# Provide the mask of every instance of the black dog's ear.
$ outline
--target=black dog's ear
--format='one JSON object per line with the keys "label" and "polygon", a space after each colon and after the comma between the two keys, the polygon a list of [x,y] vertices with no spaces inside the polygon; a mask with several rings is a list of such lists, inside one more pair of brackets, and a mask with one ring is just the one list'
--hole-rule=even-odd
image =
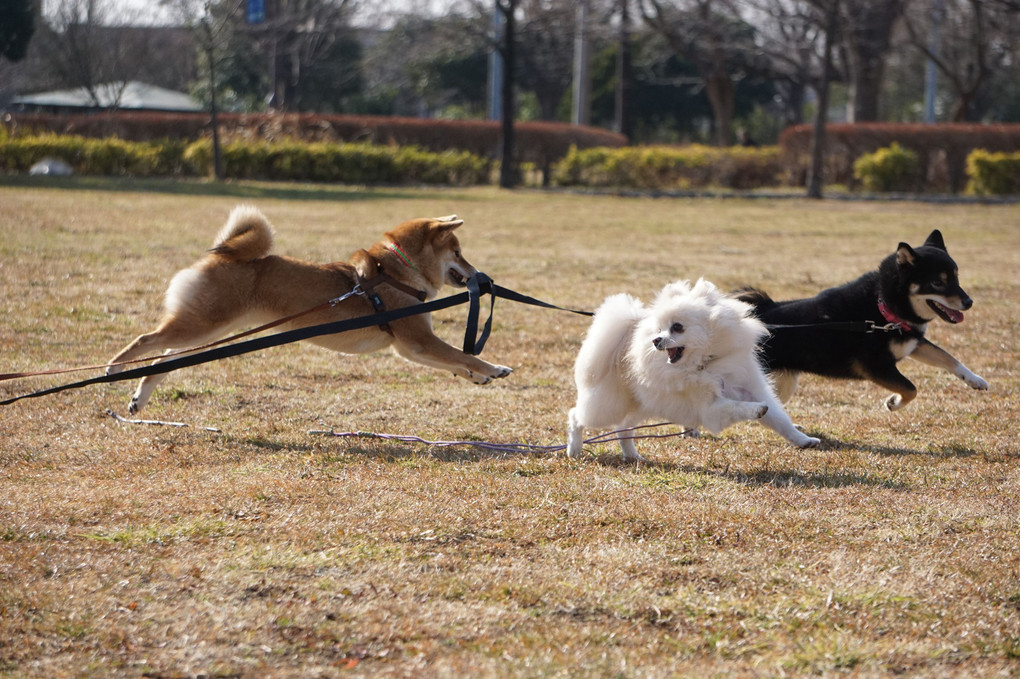
{"label": "black dog's ear", "polygon": [[941,233],[938,229],[934,229],[930,234],[924,244],[926,246],[934,247],[944,251],[947,250]]}
{"label": "black dog's ear", "polygon": [[901,242],[896,252],[897,264],[901,266],[909,265],[913,265],[916,257],[916,253],[907,243]]}

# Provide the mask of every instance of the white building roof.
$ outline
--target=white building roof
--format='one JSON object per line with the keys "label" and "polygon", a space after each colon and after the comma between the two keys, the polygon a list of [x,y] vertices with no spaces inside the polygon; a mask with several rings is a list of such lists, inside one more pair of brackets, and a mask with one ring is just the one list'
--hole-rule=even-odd
{"label": "white building roof", "polygon": [[[100,108],[141,109],[147,110],[195,112],[203,110],[200,104],[187,94],[135,81],[125,83],[111,83],[100,85],[96,88]],[[60,90],[16,97],[11,101],[15,105],[88,108],[98,108],[85,87],[76,89]]]}

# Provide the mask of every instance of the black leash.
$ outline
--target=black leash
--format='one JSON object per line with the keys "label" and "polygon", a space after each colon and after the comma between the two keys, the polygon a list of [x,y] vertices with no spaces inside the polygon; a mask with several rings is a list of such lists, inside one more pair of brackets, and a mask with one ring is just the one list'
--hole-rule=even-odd
{"label": "black leash", "polygon": [[[360,317],[300,328],[210,349],[109,375],[104,375],[16,396],[0,401],[0,407],[25,399],[34,398],[97,384],[117,382],[170,372],[184,368],[316,337],[381,325],[404,318],[457,306],[466,302],[470,303],[464,342],[464,352],[475,356],[481,352],[490,333],[495,299],[497,296],[527,304],[584,315],[593,315],[589,312],[563,308],[521,294],[494,284],[486,274],[479,272],[467,280],[468,291],[440,299]],[[481,337],[476,340],[480,307],[480,299],[483,294],[492,294],[489,316],[485,323]]]}
{"label": "black leash", "polygon": [[[491,331],[495,301],[497,297],[524,304],[587,316],[594,316],[593,312],[560,307],[497,285],[485,273],[479,272],[467,280],[467,286],[469,297],[469,309],[463,351],[472,355],[478,355],[482,351]],[[487,293],[491,294],[489,314],[481,333],[477,338],[480,296]]]}
{"label": "black leash", "polygon": [[[56,386],[16,396],[0,401],[0,407],[25,399],[34,398],[97,384],[130,380],[175,371],[180,369],[325,335],[334,334],[375,326],[381,326],[400,319],[453,307],[467,302],[469,306],[463,349],[466,354],[480,355],[491,332],[496,296],[523,304],[588,316],[594,316],[592,312],[561,307],[495,284],[490,277],[480,271],[466,281],[467,291],[440,299],[359,317],[306,327],[203,350],[196,353],[164,360],[145,366]],[[874,321],[849,321],[796,325],[765,325],[769,330],[819,327],[869,333],[880,331],[900,330],[896,324],[877,325]],[[491,295],[489,314],[482,328],[482,333],[478,335],[481,298],[485,294]]]}
{"label": "black leash", "polygon": [[881,325],[871,320],[863,321],[837,321],[801,324],[764,324],[770,332],[774,330],[818,328],[871,334],[877,332],[890,332],[895,331],[904,332],[903,328],[895,323],[886,323]]}

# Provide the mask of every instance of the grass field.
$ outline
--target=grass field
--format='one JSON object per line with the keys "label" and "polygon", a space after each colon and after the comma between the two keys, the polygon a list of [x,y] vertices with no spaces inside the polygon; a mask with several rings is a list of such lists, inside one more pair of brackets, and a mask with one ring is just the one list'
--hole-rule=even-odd
{"label": "grass field", "polygon": [[[928,335],[992,384],[989,392],[972,391],[956,378],[909,360],[902,367],[921,392],[906,409],[888,414],[877,386],[806,378],[788,407],[793,419],[824,441],[820,450],[798,451],[758,424],[738,424],[717,437],[652,439],[638,443],[649,464],[623,465],[617,445],[590,446],[580,461],[549,453],[517,454],[332,437],[312,430],[353,430],[550,445],[564,443],[566,413],[573,401],[572,363],[588,323],[581,317],[499,301],[485,359],[515,367],[513,376],[482,388],[384,353],[349,358],[304,345],[281,347],[175,373],[142,415],[190,427],[121,424],[105,411],[126,412],[130,383],[96,386],[0,407],[0,677],[608,676],[613,677],[847,675],[1020,676],[1020,348],[1020,207],[788,200],[663,200],[469,190],[356,189],[252,184],[211,185],[73,180],[53,186],[5,178],[0,190],[0,372],[102,363],[157,320],[168,277],[203,253],[237,201],[255,201],[278,227],[277,252],[322,261],[340,260],[405,218],[459,213],[465,256],[501,284],[561,305],[593,309],[608,293],[627,291],[647,299],[669,279],[707,277],[724,288],[755,284],[781,297],[807,295],[870,270],[902,240],[919,245],[933,227],[941,228],[975,305],[961,326],[933,325]],[[67,376],[0,382],[0,399],[67,380]],[[464,313],[463,307],[437,315],[438,333],[459,345]]]}

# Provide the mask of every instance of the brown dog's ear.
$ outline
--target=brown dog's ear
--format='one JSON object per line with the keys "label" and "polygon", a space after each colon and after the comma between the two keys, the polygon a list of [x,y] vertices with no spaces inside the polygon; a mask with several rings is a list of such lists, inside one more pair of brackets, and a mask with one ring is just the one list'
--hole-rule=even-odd
{"label": "brown dog's ear", "polygon": [[465,222],[463,220],[458,218],[457,215],[448,215],[448,216],[433,218],[433,227],[443,232],[454,230]]}

